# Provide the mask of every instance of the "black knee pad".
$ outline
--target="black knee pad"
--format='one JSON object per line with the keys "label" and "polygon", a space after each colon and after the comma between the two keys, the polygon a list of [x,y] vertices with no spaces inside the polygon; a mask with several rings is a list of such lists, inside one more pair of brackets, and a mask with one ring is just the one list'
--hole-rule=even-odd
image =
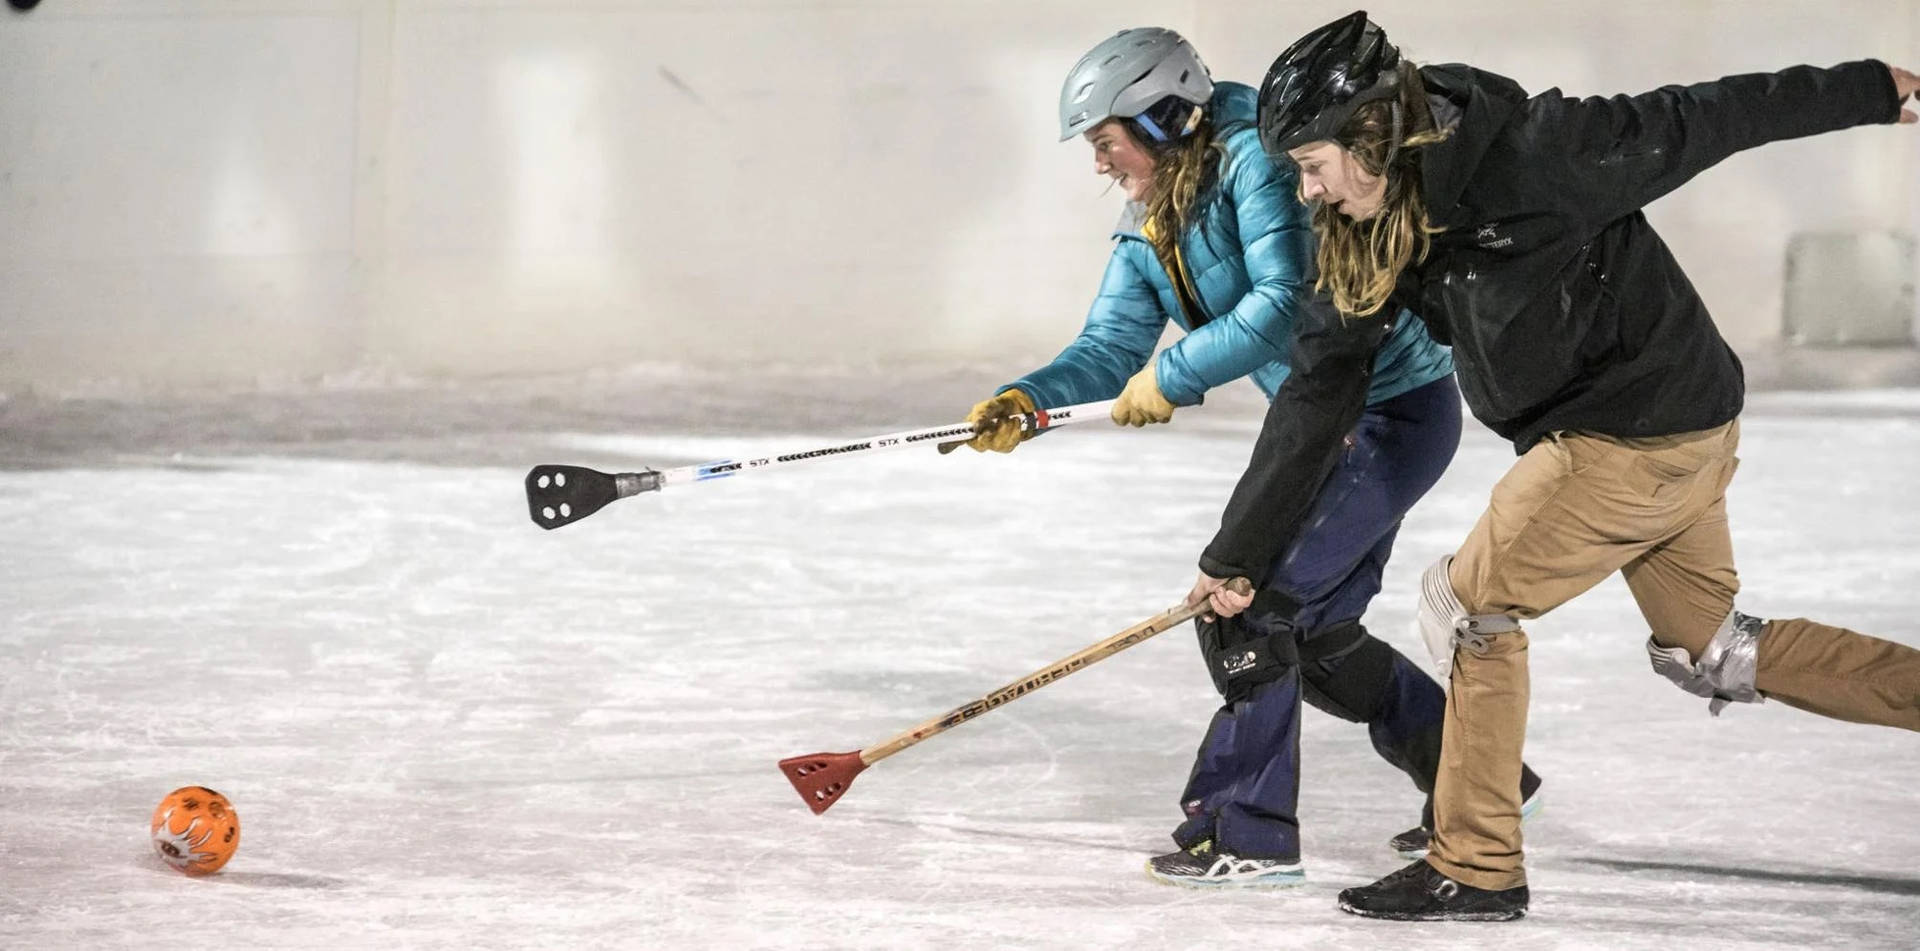
{"label": "black knee pad", "polygon": [[1294,631],[1284,628],[1263,633],[1254,629],[1245,614],[1232,618],[1217,618],[1212,621],[1195,619],[1202,653],[1215,688],[1229,704],[1246,699],[1256,687],[1277,679],[1299,664]]}
{"label": "black knee pad", "polygon": [[1368,722],[1378,715],[1387,701],[1395,653],[1391,646],[1366,632],[1363,626],[1355,622],[1314,636],[1300,649],[1303,695],[1308,702],[1319,709],[1352,722]]}

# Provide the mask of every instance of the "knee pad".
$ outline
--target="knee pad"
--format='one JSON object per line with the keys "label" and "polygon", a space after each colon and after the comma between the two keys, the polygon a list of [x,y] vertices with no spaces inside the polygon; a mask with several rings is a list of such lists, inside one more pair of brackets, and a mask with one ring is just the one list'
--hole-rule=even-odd
{"label": "knee pad", "polygon": [[1306,700],[1318,709],[1352,722],[1365,723],[1377,716],[1387,701],[1395,654],[1389,645],[1368,633],[1356,622],[1329,631],[1307,641],[1300,649],[1303,694]]}
{"label": "knee pad", "polygon": [[1521,630],[1518,623],[1506,614],[1469,615],[1453,590],[1449,577],[1450,556],[1446,556],[1433,563],[1423,574],[1417,616],[1420,635],[1427,646],[1435,664],[1439,681],[1444,685],[1448,682],[1456,648],[1463,648],[1476,653],[1485,653],[1489,636]]}
{"label": "knee pad", "polygon": [[1764,701],[1755,685],[1758,645],[1766,629],[1766,621],[1734,610],[1726,618],[1701,653],[1696,663],[1683,647],[1661,647],[1651,636],[1647,644],[1649,659],[1655,671],[1688,693],[1710,699],[1709,712],[1716,717],[1730,702],[1755,703]]}
{"label": "knee pad", "polygon": [[1299,663],[1294,631],[1287,627],[1272,628],[1264,625],[1258,630],[1248,623],[1248,613],[1232,618],[1218,618],[1213,621],[1195,620],[1200,644],[1213,684],[1228,704],[1246,699],[1256,687],[1274,680]]}

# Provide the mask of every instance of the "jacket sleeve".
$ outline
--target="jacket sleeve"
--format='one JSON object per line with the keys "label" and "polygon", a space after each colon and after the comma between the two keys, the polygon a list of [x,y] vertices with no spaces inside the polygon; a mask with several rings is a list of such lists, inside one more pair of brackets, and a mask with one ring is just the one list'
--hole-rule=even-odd
{"label": "jacket sleeve", "polygon": [[1344,450],[1344,438],[1357,423],[1365,407],[1375,352],[1392,326],[1381,317],[1342,319],[1325,294],[1317,294],[1301,309],[1299,330],[1294,342],[1293,369],[1271,403],[1247,467],[1230,497],[1218,532],[1199,559],[1200,570],[1219,578],[1244,576],[1259,584],[1298,534],[1316,496]]}
{"label": "jacket sleeve", "polygon": [[1054,360],[1001,388],[1019,388],[1045,409],[1118,397],[1130,377],[1145,366],[1159,340],[1168,319],[1153,288],[1139,268],[1138,256],[1122,241],[1116,245],[1081,333]]}
{"label": "jacket sleeve", "polygon": [[1236,149],[1222,185],[1228,190],[1235,212],[1240,249],[1250,288],[1230,311],[1212,320],[1165,348],[1157,359],[1156,377],[1167,400],[1177,405],[1197,404],[1207,390],[1240,378],[1267,364],[1285,359],[1297,307],[1311,291],[1310,280],[1313,240],[1308,210],[1297,200],[1295,172],[1279,169],[1257,148],[1257,132],[1240,132],[1253,147]]}
{"label": "jacket sleeve", "polygon": [[1574,208],[1598,227],[1651,203],[1734,153],[1774,141],[1803,137],[1863,124],[1892,122],[1899,116],[1899,103],[1887,65],[1868,59],[1827,69],[1799,65],[1776,73],[1739,75],[1690,86],[1669,86],[1640,95],[1575,99],[1543,96],[1530,103],[1528,146],[1546,154],[1573,149],[1561,179]]}

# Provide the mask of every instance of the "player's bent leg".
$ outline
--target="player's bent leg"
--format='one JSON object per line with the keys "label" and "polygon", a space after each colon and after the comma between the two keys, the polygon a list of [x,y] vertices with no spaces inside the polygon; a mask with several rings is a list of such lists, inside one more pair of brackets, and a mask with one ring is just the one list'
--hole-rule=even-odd
{"label": "player's bent leg", "polygon": [[1180,802],[1186,818],[1172,834],[1178,851],[1148,859],[1147,874],[1166,883],[1196,887],[1249,886],[1267,887],[1291,885],[1305,880],[1299,859],[1298,800],[1300,678],[1292,637],[1274,638],[1260,634],[1237,618],[1200,624],[1202,651],[1225,702],[1210,724]]}
{"label": "player's bent leg", "polygon": [[1908,645],[1801,618],[1768,620],[1759,641],[1755,686],[1760,695],[1803,710],[1846,721],[1920,731],[1920,651]]}

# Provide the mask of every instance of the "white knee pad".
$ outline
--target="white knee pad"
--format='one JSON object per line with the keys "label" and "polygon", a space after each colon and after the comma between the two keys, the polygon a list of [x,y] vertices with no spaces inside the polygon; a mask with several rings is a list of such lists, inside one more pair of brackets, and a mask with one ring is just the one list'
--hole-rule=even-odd
{"label": "white knee pad", "polygon": [[1755,685],[1758,645],[1767,621],[1733,610],[1710,640],[1696,664],[1684,648],[1663,648],[1650,636],[1647,646],[1650,661],[1655,671],[1689,693],[1710,699],[1709,710],[1715,717],[1732,702],[1755,703],[1764,701]]}
{"label": "white knee pad", "polygon": [[1438,678],[1443,686],[1448,683],[1456,649],[1461,647],[1480,654],[1487,650],[1487,636],[1520,630],[1519,624],[1506,614],[1468,615],[1453,589],[1448,575],[1452,556],[1444,556],[1429,567],[1422,576],[1420,601],[1417,614],[1419,631],[1435,664]]}

